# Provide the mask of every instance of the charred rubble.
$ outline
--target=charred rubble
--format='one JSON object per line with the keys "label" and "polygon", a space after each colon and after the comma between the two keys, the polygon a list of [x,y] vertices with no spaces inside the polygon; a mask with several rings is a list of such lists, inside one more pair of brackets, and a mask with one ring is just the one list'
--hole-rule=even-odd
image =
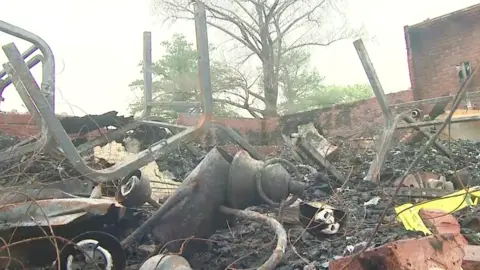
{"label": "charred rubble", "polygon": [[[106,113],[98,115],[88,115],[80,117],[74,116],[64,117],[60,119],[60,122],[67,133],[74,136],[73,143],[78,146],[88,141],[88,139],[84,137],[87,134],[94,131],[100,132],[101,134],[107,132],[108,130],[121,128],[134,122],[133,116],[127,116],[129,117],[118,115],[118,111],[110,111]],[[126,136],[137,140],[141,143],[140,147],[144,149],[154,143],[171,136],[172,132],[168,129],[147,125],[141,124],[134,129],[130,131],[123,137],[116,140],[123,144]]]}
{"label": "charred rubble", "polygon": [[[382,172],[382,178],[379,184],[363,180],[366,173],[375,154],[374,150],[368,150],[360,155],[346,142],[339,149],[338,157],[332,163],[347,176],[352,169],[357,173],[352,173],[349,182],[333,195],[332,187],[341,187],[332,178],[324,168],[313,174],[305,171],[309,185],[305,197],[310,201],[323,201],[341,209],[348,209],[348,219],[346,232],[327,240],[321,240],[297,228],[297,230],[290,228],[289,240],[295,248],[287,251],[282,262],[277,269],[303,269],[308,265],[317,269],[327,269],[329,261],[344,255],[353,254],[348,249],[366,242],[372,233],[391,196],[384,191],[395,186],[394,181],[402,175],[425,141],[421,140],[414,143],[402,143],[392,148]],[[273,241],[274,235],[265,235],[265,231],[259,224],[242,224],[232,229],[217,233],[211,239],[209,252],[198,255],[196,265],[204,269],[224,269],[229,266],[236,268],[249,268],[260,265],[270,253],[264,246]],[[446,175],[447,179],[451,179],[455,171],[460,169],[465,168],[472,177],[466,185],[471,186],[480,185],[478,175],[480,171],[477,164],[480,160],[480,150],[477,142],[465,141],[452,141],[450,145],[454,154],[452,163],[434,149],[430,149],[426,155],[416,167],[415,171],[423,171]],[[376,247],[398,240],[422,237],[424,233],[408,231],[400,224],[394,222],[396,214],[393,209],[390,209],[371,246]],[[469,210],[463,210],[454,214],[462,222],[467,222],[477,215]],[[415,198],[399,197],[394,201],[399,205],[410,202],[415,202]],[[477,232],[464,228],[465,237],[472,237],[478,242]],[[214,260],[217,268],[206,266]],[[378,202],[369,204],[374,198],[378,198]],[[266,210],[257,208],[258,211]],[[288,225],[284,225],[288,231]]]}
{"label": "charred rubble", "polygon": [[[341,209],[347,209],[348,219],[343,233],[324,240],[307,233],[297,226],[285,224],[290,245],[277,269],[302,269],[307,265],[322,269],[326,269],[330,260],[350,253],[352,247],[364,243],[370,236],[381,214],[385,209],[390,195],[383,189],[392,187],[396,178],[400,177],[414,157],[418,154],[418,150],[425,141],[419,141],[412,143],[401,143],[390,150],[383,171],[380,185],[362,180],[375,154],[375,150],[369,149],[360,152],[352,147],[347,141],[339,145],[338,153],[330,162],[345,175],[349,175],[349,181],[343,186],[324,168],[319,168],[314,172],[305,169],[301,171],[308,184],[304,200],[313,201],[322,201]],[[229,267],[240,268],[251,268],[262,264],[270,254],[275,236],[261,224],[239,221],[231,228],[217,231],[206,243],[206,247],[189,261],[193,268],[200,269],[217,269]],[[45,155],[37,154],[33,157],[22,157],[20,161],[28,162],[28,166],[12,166],[13,162],[19,161],[4,162],[0,164],[3,173],[0,179],[2,186],[17,186],[32,181],[45,182],[62,180],[71,177],[82,177],[67,163],[56,162]],[[434,149],[430,149],[415,170],[436,173],[451,177],[456,170],[466,169],[471,176],[466,184],[471,186],[479,184],[480,171],[478,164],[480,157],[479,143],[468,141],[453,141],[448,144],[452,148],[453,157],[451,162]],[[185,147],[156,162],[162,170],[170,171],[179,182],[198,165],[203,156],[194,155]],[[372,246],[379,246],[396,240],[422,236],[420,233],[407,231],[402,225],[394,222],[395,214],[391,208],[385,219],[387,223],[380,227]],[[153,208],[145,206],[140,209],[128,212],[125,220],[115,226],[108,230],[121,240],[151,215]],[[151,235],[147,234],[134,246],[127,248],[128,269],[137,269],[153,249],[155,242]],[[145,144],[161,139],[147,134],[162,134],[140,128],[135,138],[142,138]],[[19,140],[10,136],[0,135],[0,148],[4,149],[15,144]],[[462,222],[471,219],[472,214],[461,211],[457,215]],[[411,198],[396,198],[396,204],[411,202]],[[255,211],[267,213],[270,207],[255,207]],[[103,121],[105,125],[111,125],[112,121]],[[475,237],[476,233],[470,232],[467,236]],[[12,175],[17,175],[16,180],[12,181]],[[377,202],[368,204],[373,199]]]}
{"label": "charred rubble", "polygon": [[100,115],[86,115],[81,117],[73,116],[65,117],[60,120],[60,122],[67,133],[68,134],[75,134],[84,135],[90,132],[95,130],[99,130],[110,126],[118,128],[127,124],[133,122],[133,116],[130,117],[118,116],[118,112],[114,111],[110,111]]}

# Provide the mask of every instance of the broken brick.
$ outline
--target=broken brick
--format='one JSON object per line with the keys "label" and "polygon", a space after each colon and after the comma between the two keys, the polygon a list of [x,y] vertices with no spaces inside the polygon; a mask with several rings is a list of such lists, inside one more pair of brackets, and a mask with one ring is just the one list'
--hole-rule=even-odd
{"label": "broken brick", "polygon": [[460,225],[457,220],[454,216],[450,214],[440,210],[424,209],[419,210],[419,214],[426,225],[433,228],[433,233],[437,235],[448,234],[452,234],[457,236],[459,242],[464,242],[465,245],[469,243],[467,241],[460,233]]}
{"label": "broken brick", "polygon": [[473,270],[480,269],[480,246],[468,245],[464,247],[464,250],[465,254],[463,259],[462,268],[464,270]]}
{"label": "broken brick", "polygon": [[401,240],[384,245],[374,249],[368,250],[356,257],[353,255],[329,262],[329,270],[339,270],[343,269],[356,270],[381,269],[412,269],[431,269],[435,268],[444,269],[460,269],[464,255],[464,249],[465,243],[458,240],[458,235],[450,234],[446,234],[438,236],[431,236],[415,239]]}

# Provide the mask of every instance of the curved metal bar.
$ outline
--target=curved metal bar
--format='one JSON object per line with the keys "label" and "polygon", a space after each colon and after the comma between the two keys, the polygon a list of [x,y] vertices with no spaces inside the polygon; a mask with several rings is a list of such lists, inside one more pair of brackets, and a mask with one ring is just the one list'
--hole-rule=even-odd
{"label": "curved metal bar", "polygon": [[28,31],[21,28],[8,23],[4,21],[0,20],[0,31],[30,42],[36,46],[42,53],[44,58],[43,62],[42,71],[42,77],[41,88],[42,92],[46,97],[49,102],[51,107],[54,111],[55,93],[55,65],[54,56],[52,51],[50,47],[43,39],[36,35]]}
{"label": "curved metal bar", "polygon": [[[55,79],[55,66],[53,54],[47,43],[39,37],[16,26],[0,21],[0,31],[7,33],[31,42],[41,50],[44,56],[42,85],[39,87],[16,46],[12,43],[2,47],[10,63],[9,64],[13,71],[22,83],[36,107],[48,129],[48,137],[52,136],[60,148],[61,152],[76,169],[85,176],[95,181],[106,182],[123,177],[132,171],[144,166],[151,162],[160,158],[170,152],[176,150],[179,145],[190,142],[203,133],[212,114],[212,99],[206,25],[204,3],[197,3],[196,16],[200,15],[200,20],[195,20],[198,39],[199,54],[199,72],[202,88],[204,121],[173,136],[152,145],[147,149],[137,154],[135,158],[102,170],[94,170],[86,164],[71,141],[54,112],[53,99],[49,99],[49,94],[53,94]],[[151,81],[151,65],[143,68],[148,73],[145,77],[145,82],[148,88]],[[147,49],[143,57],[147,60],[152,57]],[[149,34],[144,35],[144,41],[149,41]],[[53,145],[54,141],[52,141],[46,146],[50,149]],[[150,112],[146,109],[145,113]]]}
{"label": "curved metal bar", "polygon": [[49,126],[49,134],[51,134],[71,164],[84,176],[98,182],[106,182],[123,177],[132,171],[144,166],[153,161],[177,149],[180,144],[194,140],[203,129],[203,125],[194,126],[187,129],[180,133],[173,136],[166,140],[158,142],[147,149],[137,154],[135,158],[102,170],[95,170],[88,166],[79,154],[77,150],[70,140],[65,130],[51,108],[46,98],[41,92],[30,71],[27,67],[15,45],[12,43],[2,47],[15,74],[19,76],[30,96],[36,106],[44,121]]}

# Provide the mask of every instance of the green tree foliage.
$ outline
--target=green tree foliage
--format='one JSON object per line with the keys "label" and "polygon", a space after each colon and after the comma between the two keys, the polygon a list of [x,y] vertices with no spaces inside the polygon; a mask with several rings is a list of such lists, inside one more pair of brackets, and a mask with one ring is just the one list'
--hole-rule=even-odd
{"label": "green tree foliage", "polygon": [[300,106],[303,109],[309,109],[325,107],[331,106],[335,104],[348,103],[373,97],[373,91],[370,85],[366,84],[356,84],[352,85],[329,85],[321,87],[316,89],[312,88],[312,90],[306,93],[303,99],[299,101]]}
{"label": "green tree foliage", "polygon": [[[189,43],[183,35],[176,34],[171,41],[162,42],[161,45],[166,51],[159,60],[153,63],[153,99],[164,102],[177,101],[182,101],[193,102],[198,101],[200,85],[198,78],[198,54],[192,43]],[[211,66],[211,74],[213,91],[216,102],[214,102],[214,114],[220,116],[237,116],[235,108],[244,106],[229,96],[236,94],[239,88],[243,87],[243,80],[235,71],[224,64],[212,61]],[[129,105],[132,113],[137,113],[143,110],[143,79],[138,79],[130,84],[131,89],[137,94],[138,99]],[[185,112],[195,112],[196,108],[178,109],[153,108],[152,114],[165,118],[167,120],[172,120],[177,118],[178,113]]]}
{"label": "green tree foliage", "polygon": [[279,113],[286,114],[305,110],[307,108],[302,108],[305,104],[306,99],[310,97],[314,89],[319,89],[323,88],[323,82],[324,78],[319,74],[317,70],[309,66],[310,58],[310,54],[304,50],[297,50],[284,56],[280,65],[279,80],[279,87],[281,91],[281,100],[279,107]]}
{"label": "green tree foliage", "polygon": [[[310,66],[310,54],[303,50],[296,50],[283,56],[279,71],[279,84],[282,100],[278,107],[280,114],[286,114],[318,108],[335,104],[351,102],[372,97],[373,93],[370,86],[361,84],[343,86],[331,85],[326,87],[323,83],[324,78],[315,69]],[[172,40],[160,43],[165,50],[162,57],[153,64],[153,93],[154,99],[165,102],[174,101],[182,101],[193,102],[198,101],[200,85],[198,79],[198,55],[193,45],[186,40],[185,36],[177,34],[173,36]],[[265,99],[252,90],[252,85],[248,85],[248,79],[244,78],[241,73],[222,62],[211,61],[211,74],[214,99],[214,113],[218,116],[237,116],[242,109],[248,111],[253,117],[263,117],[263,111],[252,103],[253,98],[261,102]],[[143,110],[143,78],[130,83],[130,87],[137,93],[138,98],[130,106],[131,112],[135,114]],[[152,113],[167,120],[175,120],[180,112],[198,112],[197,108],[178,109],[154,108]],[[261,90],[263,81],[261,78],[258,83]]]}
{"label": "green tree foliage", "polygon": [[354,102],[358,100],[367,99],[373,96],[373,91],[369,84],[341,85],[324,85],[324,77],[320,75],[316,69],[310,66],[310,54],[303,50],[298,50],[285,55],[280,66],[279,80],[282,98],[279,108],[280,114],[285,114],[314,109],[333,105],[334,104]]}

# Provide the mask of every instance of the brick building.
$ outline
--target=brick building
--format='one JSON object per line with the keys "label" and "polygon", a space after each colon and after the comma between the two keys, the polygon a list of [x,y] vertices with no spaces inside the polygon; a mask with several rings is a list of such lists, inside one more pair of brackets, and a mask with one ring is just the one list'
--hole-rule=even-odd
{"label": "brick building", "polygon": [[[458,90],[460,83],[456,66],[463,62],[469,62],[471,66],[472,70],[480,64],[480,3],[473,6],[460,10],[435,18],[426,20],[420,23],[413,25],[404,27],[406,45],[412,92],[412,95],[415,100],[431,98],[442,96],[449,94],[455,94]],[[479,91],[478,87],[473,87],[470,91]]]}

